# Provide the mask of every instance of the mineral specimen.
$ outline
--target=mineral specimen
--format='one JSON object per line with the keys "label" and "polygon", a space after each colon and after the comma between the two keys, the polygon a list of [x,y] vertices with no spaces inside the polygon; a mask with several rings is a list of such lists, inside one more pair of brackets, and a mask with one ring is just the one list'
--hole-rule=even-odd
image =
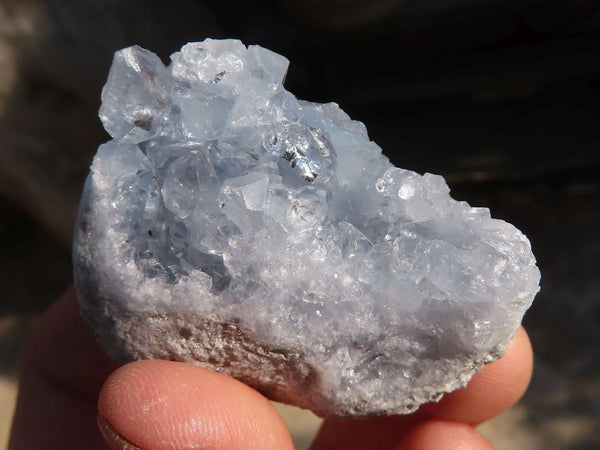
{"label": "mineral specimen", "polygon": [[282,86],[289,62],[284,57],[258,46],[245,47],[239,40],[209,40],[185,45],[166,68],[156,55],[135,45],[117,52],[103,93],[100,117],[112,139],[98,148],[83,194],[74,245],[75,278],[83,314],[110,355],[120,361],[148,358],[174,359],[201,365],[236,377],[274,399],[311,409],[321,416],[358,416],[405,413],[464,385],[477,370],[502,354],[539,288],[539,274],[527,238],[510,224],[491,218],[488,210],[453,200],[443,177],[394,167],[369,138],[364,124],[350,119],[335,103],[319,104],[298,100]]}

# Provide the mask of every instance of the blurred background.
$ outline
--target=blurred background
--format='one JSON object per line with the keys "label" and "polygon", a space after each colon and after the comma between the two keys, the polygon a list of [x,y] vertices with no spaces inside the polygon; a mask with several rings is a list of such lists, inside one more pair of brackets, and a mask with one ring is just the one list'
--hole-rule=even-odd
{"label": "blurred background", "polygon": [[[354,118],[365,122],[372,137],[396,165],[417,171],[444,174],[456,199],[491,208],[493,216],[512,222],[530,237],[542,274],[542,289],[525,320],[536,354],[534,378],[527,394],[515,408],[480,428],[498,449],[600,449],[600,23],[600,0],[254,0],[222,2],[187,0],[0,0],[0,282],[3,287],[0,297],[0,449],[6,443],[16,391],[19,361],[24,342],[38,315],[71,283],[70,242],[81,186],[98,144],[107,139],[97,117],[100,94],[115,50],[136,43],[157,53],[165,60],[185,42],[212,37],[235,37],[247,44],[259,44],[287,56],[292,61],[285,86],[300,98],[316,101],[336,101]],[[299,449],[306,448],[320,421],[310,414],[290,407],[281,407]]]}

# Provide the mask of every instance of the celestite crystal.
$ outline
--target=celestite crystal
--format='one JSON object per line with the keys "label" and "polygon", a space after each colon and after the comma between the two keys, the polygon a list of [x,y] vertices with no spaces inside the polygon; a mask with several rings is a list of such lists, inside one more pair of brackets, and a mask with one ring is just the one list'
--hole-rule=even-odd
{"label": "celestite crystal", "polygon": [[311,409],[323,417],[405,413],[464,385],[477,370],[502,354],[539,288],[540,275],[527,238],[511,224],[491,218],[488,210],[453,200],[443,177],[393,167],[359,122],[351,120],[335,103],[319,104],[298,100],[282,86],[289,61],[281,56],[258,46],[245,47],[239,40],[210,40],[186,44],[166,68],[156,55],[136,45],[117,52],[103,93],[100,117],[112,139],[98,148],[83,195],[74,246],[75,277],[82,312],[111,356],[120,361],[147,358],[175,359],[201,365],[236,377],[275,399]]}

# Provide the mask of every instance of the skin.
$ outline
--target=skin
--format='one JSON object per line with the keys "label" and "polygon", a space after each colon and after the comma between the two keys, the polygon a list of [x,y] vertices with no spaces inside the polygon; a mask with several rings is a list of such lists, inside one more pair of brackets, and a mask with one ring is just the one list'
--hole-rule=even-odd
{"label": "skin", "polygon": [[[266,398],[251,388],[230,377],[183,363],[167,361],[138,361],[118,368],[106,358],[79,315],[73,289],[69,289],[45,314],[31,338],[23,363],[19,392],[9,449],[137,449],[293,449],[291,438],[280,415]],[[312,446],[312,450],[365,448],[427,450],[442,449],[491,449],[492,445],[476,431],[475,426],[494,417],[512,406],[526,390],[532,372],[532,349],[526,333],[522,327],[516,334],[505,355],[499,360],[488,365],[474,377],[466,388],[446,395],[440,402],[425,405],[412,415],[345,420],[326,420]]]}

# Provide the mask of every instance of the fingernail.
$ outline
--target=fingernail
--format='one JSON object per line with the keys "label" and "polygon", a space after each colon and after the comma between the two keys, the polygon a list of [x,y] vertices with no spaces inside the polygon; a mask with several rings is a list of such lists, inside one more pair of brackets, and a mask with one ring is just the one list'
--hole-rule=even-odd
{"label": "fingernail", "polygon": [[116,450],[142,450],[141,448],[133,444],[126,439],[114,429],[110,423],[106,420],[102,414],[98,413],[97,418],[97,423],[101,433],[104,438],[109,445],[111,449]]}

